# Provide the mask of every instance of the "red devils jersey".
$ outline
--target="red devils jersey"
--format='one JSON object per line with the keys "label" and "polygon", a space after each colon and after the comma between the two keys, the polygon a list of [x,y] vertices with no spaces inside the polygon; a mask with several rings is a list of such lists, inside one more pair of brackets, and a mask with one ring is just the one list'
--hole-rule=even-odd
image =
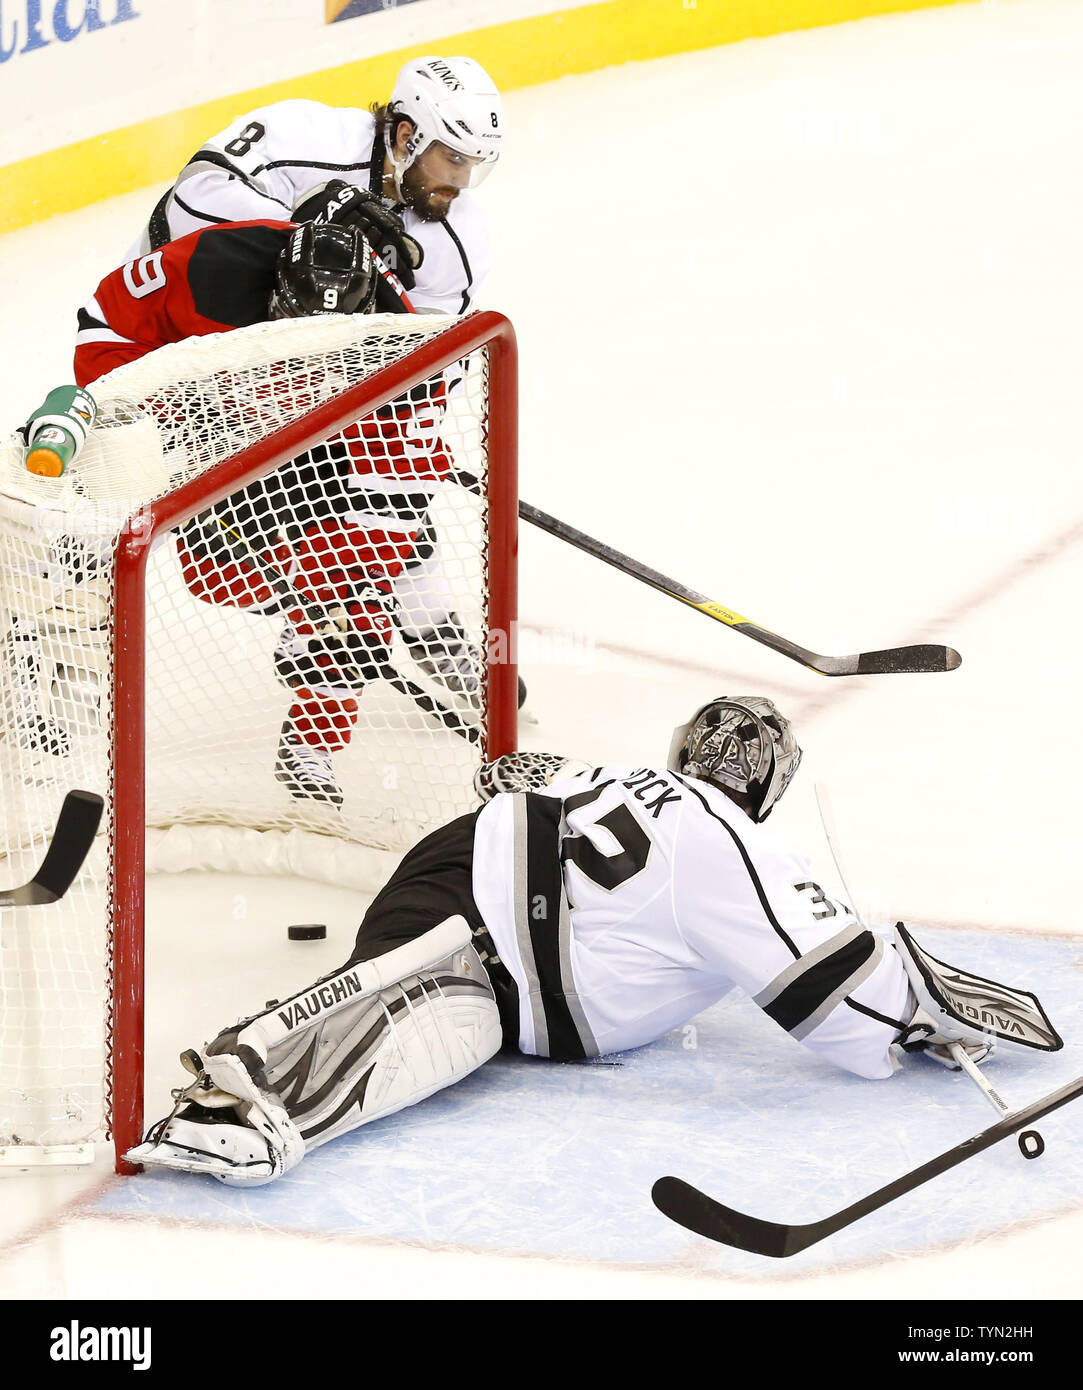
{"label": "red devils jersey", "polygon": [[197,230],[111,272],[79,313],[74,368],[75,382],[84,387],[115,367],[137,359],[161,346],[193,336],[226,331],[265,321],[274,284],[277,258],[294,225],[288,222],[252,221],[217,225]]}
{"label": "red devils jersey", "polygon": [[[247,606],[274,602],[273,596],[234,556],[226,538],[238,535],[259,554],[272,555],[285,519],[289,518],[293,545],[320,557],[310,576],[303,560],[294,582],[315,594],[335,553],[342,582],[318,597],[340,600],[354,583],[385,584],[431,551],[427,515],[430,499],[455,466],[439,434],[448,384],[442,373],[326,442],[194,518],[181,532],[183,574],[193,592],[208,602]],[[95,296],[80,311],[75,363],[75,380],[84,387],[116,367],[184,338],[228,331],[267,320],[279,254],[296,224],[262,220],[214,225],[199,229],[118,268],[102,281]],[[274,382],[259,388],[274,393]]]}

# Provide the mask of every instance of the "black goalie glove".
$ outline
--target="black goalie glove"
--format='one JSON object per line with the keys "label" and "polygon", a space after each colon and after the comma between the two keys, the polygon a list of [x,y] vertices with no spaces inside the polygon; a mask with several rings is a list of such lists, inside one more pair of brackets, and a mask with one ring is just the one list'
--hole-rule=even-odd
{"label": "black goalie glove", "polygon": [[416,270],[423,262],[423,251],[419,243],[405,232],[401,217],[387,208],[375,194],[340,180],[333,180],[296,206],[292,217],[299,222],[310,221],[359,227],[385,264],[398,278],[407,290],[414,288]]}

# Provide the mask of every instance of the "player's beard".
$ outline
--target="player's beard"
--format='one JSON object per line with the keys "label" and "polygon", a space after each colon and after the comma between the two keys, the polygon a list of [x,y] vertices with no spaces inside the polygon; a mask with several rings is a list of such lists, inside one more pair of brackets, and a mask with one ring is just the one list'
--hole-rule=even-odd
{"label": "player's beard", "polygon": [[458,194],[458,190],[448,185],[431,185],[417,166],[413,165],[402,175],[401,186],[404,204],[422,220],[433,222],[446,219],[451,206]]}

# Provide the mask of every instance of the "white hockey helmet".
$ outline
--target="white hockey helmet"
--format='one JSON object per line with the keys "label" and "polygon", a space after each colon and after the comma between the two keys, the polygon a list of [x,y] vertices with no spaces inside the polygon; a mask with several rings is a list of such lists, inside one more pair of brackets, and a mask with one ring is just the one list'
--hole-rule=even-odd
{"label": "white hockey helmet", "polygon": [[[455,155],[474,164],[468,186],[475,187],[489,174],[500,153],[504,122],[502,101],[493,81],[478,62],[468,57],[426,56],[410,60],[399,72],[388,109],[387,149],[395,170],[396,185],[401,193],[401,176],[432,143],[441,142]],[[396,121],[405,117],[414,123],[404,160],[394,158],[392,135]]]}
{"label": "white hockey helmet", "polygon": [[782,795],[796,771],[802,755],[789,722],[766,697],[752,696],[744,697],[719,697],[700,707],[689,721],[674,730],[667,766],[673,772],[694,777],[747,796],[752,820],[763,822]]}

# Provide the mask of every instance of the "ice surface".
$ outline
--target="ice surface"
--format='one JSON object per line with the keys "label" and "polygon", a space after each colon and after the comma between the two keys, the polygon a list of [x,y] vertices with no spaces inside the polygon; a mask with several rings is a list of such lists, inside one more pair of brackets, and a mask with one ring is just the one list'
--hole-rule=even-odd
{"label": "ice surface", "polygon": [[[818,876],[836,882],[815,814],[813,781],[829,783],[858,902],[878,920],[905,915],[937,955],[1038,991],[1068,1043],[1056,1057],[1003,1057],[994,1080],[1014,1103],[1044,1094],[1080,1071],[1079,797],[1083,684],[1075,597],[1083,587],[1083,507],[1078,400],[1083,289],[1078,252],[1081,10],[1071,0],[1040,0],[896,16],[600,73],[510,95],[513,148],[481,194],[492,215],[498,265],[485,300],[514,319],[522,348],[523,497],[811,648],[838,653],[915,641],[950,641],[965,658],[952,675],[827,681],[525,527],[521,543],[524,658],[533,716],[523,743],[607,761],[662,759],[673,724],[715,692],[762,691],[795,718],[807,763],[776,815],[776,829],[813,852]],[[184,1289],[177,1270],[222,1272],[285,1254],[308,1298],[379,1289],[401,1274],[414,1297],[459,1290],[628,1297],[1079,1297],[1083,1193],[1077,1106],[1043,1122],[1048,1153],[1030,1164],[1007,1142],[796,1260],[768,1264],[700,1241],[662,1219],[648,1201],[652,1179],[672,1171],[731,1204],[779,1221],[823,1216],[995,1120],[966,1080],[919,1061],[885,1084],[835,1075],[780,1034],[744,1000],[732,997],[693,1024],[606,1067],[502,1059],[431,1101],[322,1150],[280,1185],[247,1194],[163,1174],[104,1184],[71,1210],[55,1210],[63,1186],[0,1185],[0,1287],[5,1294]],[[164,1109],[178,1049],[341,959],[363,905],[344,892],[186,876],[157,885],[175,923],[151,970],[151,1113]],[[131,240],[159,193],[153,188],[0,240],[8,350],[0,403],[12,425],[68,374],[75,310]],[[286,945],[286,922],[327,920],[328,942]],[[131,1241],[152,1255],[132,1277]]]}
{"label": "ice surface", "polygon": [[[247,1192],[226,1189],[211,1178],[153,1172],[136,1182],[114,1184],[93,1204],[93,1211],[425,1243],[655,1267],[679,1266],[690,1241],[687,1231],[661,1219],[649,1200],[652,1182],[665,1171],[681,1176],[731,1205],[775,1220],[800,1221],[826,1216],[997,1120],[978,1090],[932,1061],[913,1059],[888,1082],[868,1082],[844,1075],[802,1050],[738,992],[654,1045],[592,1063],[562,1064],[504,1055],[432,1099],[326,1146],[278,1183]],[[1041,1125],[1049,1144],[1042,1160],[1027,1163],[1011,1140],[796,1260],[767,1271],[786,1275],[854,1260],[909,1255],[946,1240],[972,1240],[1075,1204],[1083,1179],[1071,1114],[1059,1113]],[[1083,1072],[1083,1004],[1077,988],[1079,944],[1059,939],[930,930],[920,938],[934,954],[987,976],[1039,984],[1050,1017],[1075,1043],[1052,1058],[1016,1052],[996,1065],[995,1083],[1016,1107],[1030,1102]],[[701,1267],[714,1271],[764,1274],[759,1258],[712,1245]]]}

